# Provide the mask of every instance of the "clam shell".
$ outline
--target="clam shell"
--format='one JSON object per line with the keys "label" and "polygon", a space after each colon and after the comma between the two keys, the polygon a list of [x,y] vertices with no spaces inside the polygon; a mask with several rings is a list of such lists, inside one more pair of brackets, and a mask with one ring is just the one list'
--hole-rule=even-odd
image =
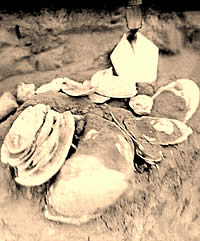
{"label": "clam shell", "polygon": [[131,112],[124,110],[120,108],[113,108],[112,106],[111,113],[115,122],[121,129],[125,129],[131,137],[135,145],[136,153],[146,162],[152,165],[154,165],[161,161],[163,157],[162,152],[163,154],[163,146],[171,144],[177,144],[181,142],[187,140],[188,136],[192,134],[192,129],[182,122],[177,120],[164,118],[150,117],[145,117],[137,118],[133,117]]}
{"label": "clam shell", "polygon": [[49,108],[51,107],[41,104],[33,106],[29,106],[21,113],[13,124],[5,139],[1,149],[1,162],[8,163],[17,169],[15,180],[21,185],[30,186],[40,185],[48,180],[57,173],[65,161],[71,145],[75,127],[73,115],[68,111],[63,113],[59,113]]}
{"label": "clam shell", "polygon": [[132,174],[133,170],[134,148],[128,137],[111,122],[105,120],[95,115],[88,115],[86,127],[83,138],[80,141],[77,151],[63,166],[55,182],[50,188],[47,198],[48,205],[46,206],[45,217],[48,219],[67,223],[80,224],[86,222],[95,217],[105,209],[114,203],[128,189],[128,181]]}
{"label": "clam shell", "polygon": [[114,67],[118,75],[122,78],[128,79],[138,83],[139,82],[146,82],[150,83],[155,81],[157,77],[157,68],[158,64],[159,50],[157,46],[152,42],[145,37],[138,31],[136,35],[137,39],[130,43],[127,39],[126,33],[122,38],[118,44],[115,48],[111,55],[111,60]]}
{"label": "clam shell", "polygon": [[170,91],[177,96],[182,98],[185,102],[186,106],[186,110],[185,114],[183,118],[183,122],[186,123],[193,115],[196,111],[199,105],[200,95],[200,93],[199,88],[195,82],[189,79],[178,79],[167,85],[162,87],[157,91],[153,97],[154,101],[159,95],[165,91]]}
{"label": "clam shell", "polygon": [[99,71],[92,76],[91,81],[91,86],[95,88],[96,93],[97,93],[104,96],[116,98],[128,98],[136,95],[137,91],[135,82],[131,81],[125,77],[122,78],[118,76],[114,76],[112,73],[112,68],[111,68]]}
{"label": "clam shell", "polygon": [[130,98],[129,105],[133,110],[136,114],[141,115],[146,115],[150,114],[152,109],[153,103],[153,98],[149,96],[145,95],[136,95],[138,96],[133,96],[135,97]]}
{"label": "clam shell", "polygon": [[182,122],[174,119],[161,118],[153,117],[143,117],[139,118],[135,118],[129,119],[124,120],[124,123],[129,132],[133,134],[139,142],[145,143],[145,141],[152,144],[158,144],[163,145],[176,144],[180,143],[184,141],[188,138],[188,136],[192,134],[192,129]]}

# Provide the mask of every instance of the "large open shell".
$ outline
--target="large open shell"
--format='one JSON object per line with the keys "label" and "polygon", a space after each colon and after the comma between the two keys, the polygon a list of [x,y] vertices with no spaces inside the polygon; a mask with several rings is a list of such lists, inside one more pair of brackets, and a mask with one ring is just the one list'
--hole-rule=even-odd
{"label": "large open shell", "polygon": [[69,151],[71,145],[75,127],[74,126],[74,120],[73,115],[69,112],[59,113],[49,108],[51,107],[41,104],[27,107],[18,117],[13,124],[5,139],[1,149],[1,161],[10,165],[16,169],[16,175],[15,179],[20,185],[31,186],[40,185],[50,179],[54,175],[56,174],[63,164]]}
{"label": "large open shell", "polygon": [[111,55],[111,60],[114,67],[118,75],[122,78],[128,79],[138,83],[139,82],[153,82],[156,80],[157,76],[158,57],[159,55],[158,47],[145,37],[138,31],[136,35],[136,40],[133,40],[130,44],[125,33],[122,38],[118,44],[115,48]]}
{"label": "large open shell", "polygon": [[[178,80],[172,82],[167,85],[162,87],[157,91],[153,97],[154,102],[159,95],[166,91],[170,91],[171,92],[185,101],[186,109],[181,111],[183,114],[183,116],[181,120],[185,123],[191,118],[196,111],[199,105],[200,95],[199,87],[197,85],[194,81],[187,79],[176,79]],[[161,112],[164,112],[166,108],[165,106],[162,106],[160,107],[164,110]],[[166,112],[166,116],[159,116],[162,117],[167,117],[167,113]],[[174,113],[168,113],[172,115]],[[174,104],[177,105],[177,103]],[[167,104],[167,99],[166,102]]]}
{"label": "large open shell", "polygon": [[126,135],[111,122],[105,120],[95,115],[90,114],[87,118],[87,123],[84,136],[80,141],[77,151],[71,158],[67,160],[57,177],[56,181],[51,187],[47,197],[47,204],[45,213],[45,217],[48,219],[67,223],[78,224],[88,221],[96,216],[106,208],[113,204],[128,188],[128,181],[132,174],[133,169],[134,147]]}
{"label": "large open shell", "polygon": [[129,119],[124,120],[124,123],[129,132],[133,134],[136,138],[139,141],[143,139],[142,143],[144,143],[144,140],[149,143],[154,144],[168,145],[177,144],[182,142],[186,140],[191,133],[192,135],[192,129],[182,122],[174,119],[161,118],[153,117],[143,117],[139,118],[135,118]]}
{"label": "large open shell", "polygon": [[137,155],[141,157],[144,161],[152,165],[154,165],[161,161],[163,156],[163,146],[173,144],[177,144],[181,142],[187,140],[188,136],[192,134],[192,129],[182,122],[177,120],[164,118],[148,117],[135,118],[129,111],[118,108],[111,107],[111,114],[113,119],[118,126],[129,134],[135,145]]}
{"label": "large open shell", "polygon": [[116,98],[128,98],[136,95],[137,93],[136,87],[136,83],[132,81],[131,81],[125,77],[114,76],[112,72],[112,68],[111,68],[99,71],[92,76],[91,81],[91,86],[95,88],[96,93],[97,93],[104,96]]}

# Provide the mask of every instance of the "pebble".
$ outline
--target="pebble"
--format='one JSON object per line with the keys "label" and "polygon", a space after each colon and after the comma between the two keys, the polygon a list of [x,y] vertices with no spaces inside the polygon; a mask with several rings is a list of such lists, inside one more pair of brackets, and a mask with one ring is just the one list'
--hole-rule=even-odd
{"label": "pebble", "polygon": [[18,107],[18,105],[14,96],[9,92],[4,92],[4,93],[0,98],[0,107],[1,105],[0,112],[0,120],[1,120],[8,115]]}
{"label": "pebble", "polygon": [[35,94],[35,84],[30,84],[20,83],[17,88],[17,100],[22,103],[23,103],[27,100],[34,96]]}

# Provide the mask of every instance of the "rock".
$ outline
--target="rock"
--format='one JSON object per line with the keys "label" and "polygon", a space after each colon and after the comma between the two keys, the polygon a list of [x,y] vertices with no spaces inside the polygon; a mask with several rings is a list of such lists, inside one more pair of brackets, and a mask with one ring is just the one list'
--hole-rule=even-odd
{"label": "rock", "polygon": [[[27,48],[11,47],[6,47],[0,54],[0,60],[1,58],[0,67],[0,80],[9,76],[11,76],[15,74],[25,73],[30,72],[30,65],[28,65],[25,59],[25,58],[30,56],[29,50]],[[23,61],[22,62],[22,63],[19,62]],[[23,69],[22,67],[23,65]]]}
{"label": "rock", "polygon": [[21,62],[16,63],[15,69],[14,70],[16,75],[21,74],[25,74],[33,72],[34,70],[33,66],[31,65],[27,59],[24,59],[20,61]]}
{"label": "rock", "polygon": [[129,105],[133,110],[136,114],[141,115],[147,115],[151,113],[152,108],[153,104],[153,100],[150,96],[144,95],[136,95],[138,96],[133,96],[135,97],[130,98]]}
{"label": "rock", "polygon": [[6,201],[8,201],[8,200],[11,195],[11,183],[12,181],[10,176],[8,170],[1,165],[0,166],[0,194],[1,192],[0,199],[0,204]]}
{"label": "rock", "polygon": [[190,28],[200,29],[200,11],[185,11],[187,12],[183,12],[183,15],[185,22],[186,27],[192,27]]}
{"label": "rock", "polygon": [[13,95],[9,92],[5,92],[0,98],[0,106],[1,104],[0,113],[0,120],[7,116],[9,114],[13,111],[18,107],[18,105]]}
{"label": "rock", "polygon": [[40,53],[36,55],[31,58],[31,62],[35,69],[39,71],[46,71],[55,69],[61,67],[63,64],[62,59],[63,61],[63,54],[64,48],[62,45],[61,47]]}
{"label": "rock", "polygon": [[191,47],[199,49],[200,45],[200,11],[186,11],[188,12],[184,12],[183,15],[185,21],[184,26],[185,38],[186,38],[185,42],[193,46]]}
{"label": "rock", "polygon": [[16,36],[10,33],[5,29],[4,28],[0,28],[0,48],[7,46],[16,46],[18,44],[18,40]]}
{"label": "rock", "polygon": [[35,84],[30,84],[20,83],[17,88],[17,100],[22,103],[34,96],[35,92]]}
{"label": "rock", "polygon": [[183,44],[183,36],[181,32],[177,29],[176,24],[173,20],[169,20],[167,21],[163,19],[159,19],[157,16],[149,17],[147,16],[146,20],[143,25],[142,29],[140,30],[143,34],[157,45],[159,49],[165,53],[174,54],[176,54],[180,52],[182,48]]}
{"label": "rock", "polygon": [[137,86],[138,94],[143,95],[153,96],[154,92],[154,88],[153,85],[149,84],[150,83],[140,82],[142,83],[137,83]]}

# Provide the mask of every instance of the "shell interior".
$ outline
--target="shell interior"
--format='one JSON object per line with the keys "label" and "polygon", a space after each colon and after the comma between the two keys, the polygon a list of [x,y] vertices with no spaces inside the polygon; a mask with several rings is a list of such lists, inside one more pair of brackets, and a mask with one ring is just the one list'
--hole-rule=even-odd
{"label": "shell interior", "polygon": [[167,145],[172,144],[177,144],[187,139],[190,134],[192,134],[192,129],[182,122],[174,119],[161,118],[153,117],[143,117],[139,118],[125,119],[124,123],[129,132],[133,133],[138,141],[144,139],[142,140],[146,139],[146,142],[153,144]]}
{"label": "shell interior", "polygon": [[[167,91],[169,91],[176,95],[176,96],[180,97],[184,100],[186,105],[186,109],[183,118],[183,122],[186,123],[193,115],[196,111],[199,105],[200,97],[200,93],[199,88],[195,82],[189,79],[176,79],[178,80],[172,82],[167,85],[162,87],[157,91],[153,97],[154,100],[161,94]],[[177,105],[177,103],[174,104]]]}
{"label": "shell interior", "polygon": [[111,68],[99,71],[94,74],[91,79],[91,86],[95,87],[96,89],[96,93],[97,93],[104,96],[116,98],[128,98],[136,95],[137,91],[136,88],[136,84],[134,81],[124,78],[122,78],[118,76],[114,76],[112,72],[112,66]]}
{"label": "shell interior", "polygon": [[55,182],[50,188],[47,198],[47,204],[45,214],[47,219],[68,223],[80,224],[88,221],[92,218],[117,201],[120,196],[128,189],[128,181],[133,171],[134,148],[127,140],[123,132],[117,128],[115,124],[111,122],[92,114],[88,114],[87,118],[87,122],[83,138],[80,140],[78,148],[75,154],[69,159],[65,163],[57,177]]}

